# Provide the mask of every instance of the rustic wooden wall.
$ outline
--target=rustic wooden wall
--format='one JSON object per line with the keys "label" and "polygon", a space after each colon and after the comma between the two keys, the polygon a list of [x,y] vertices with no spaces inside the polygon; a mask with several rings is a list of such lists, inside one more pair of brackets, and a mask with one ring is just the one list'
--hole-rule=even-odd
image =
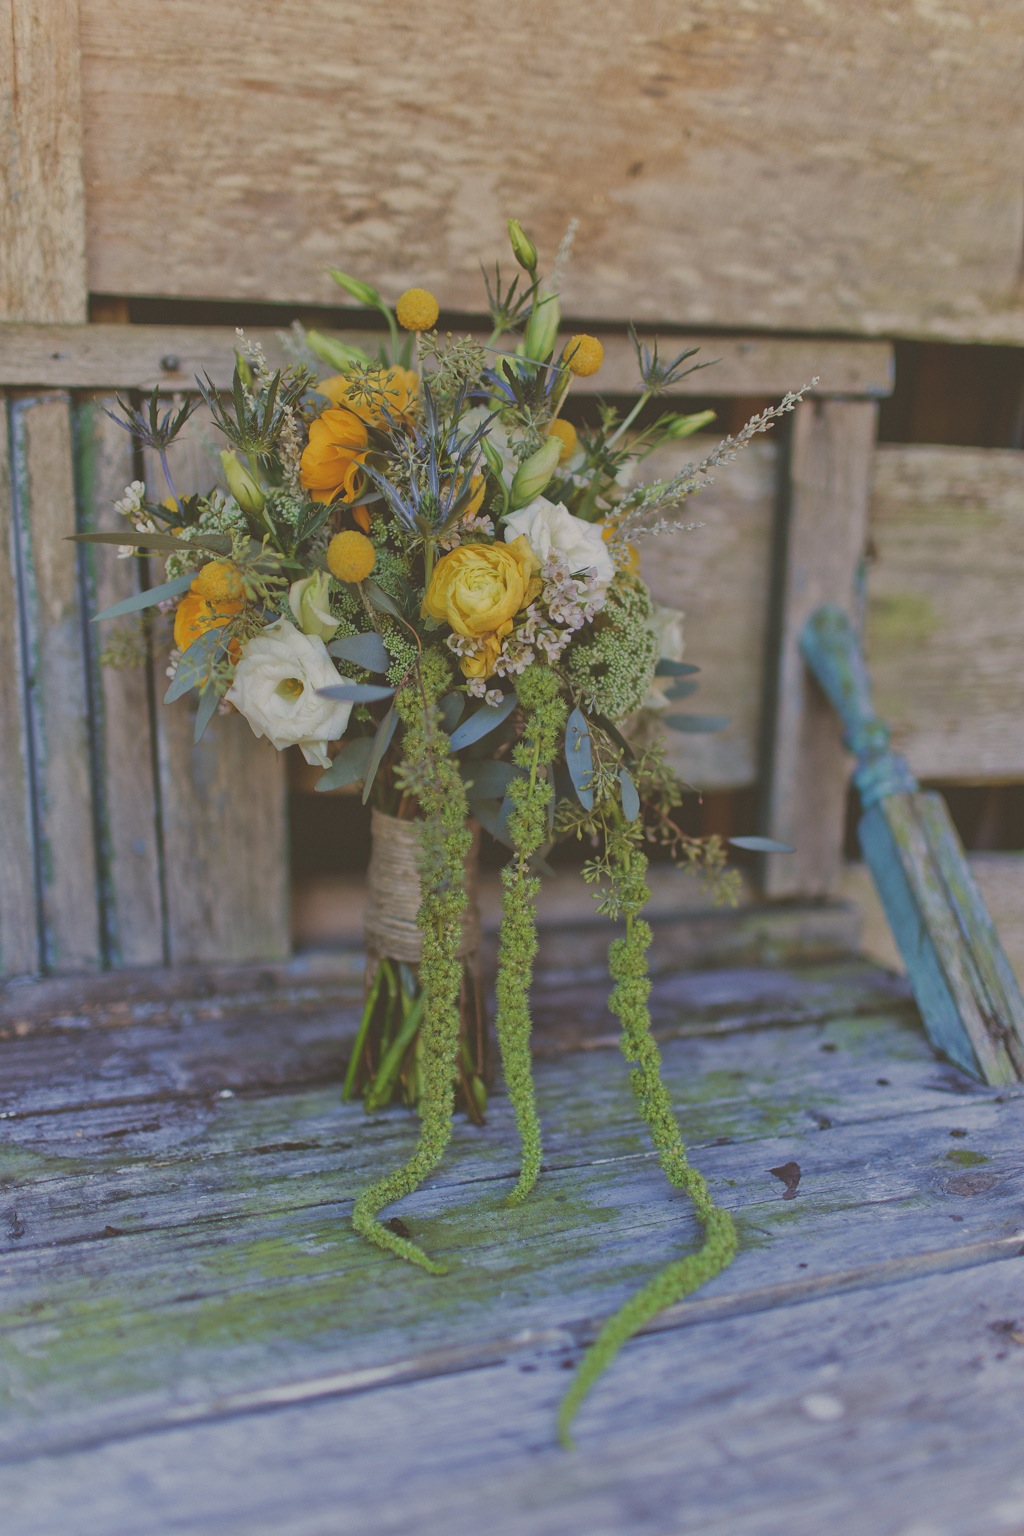
{"label": "rustic wooden wall", "polygon": [[392,293],[414,279],[435,287],[447,308],[480,309],[479,260],[501,249],[505,217],[518,214],[551,254],[570,215],[581,223],[566,299],[575,314],[692,324],[1021,341],[1021,76],[1024,28],[1014,0],[873,0],[856,6],[807,0],[495,0],[392,0],[377,6],[326,0],[80,0],[89,287],[92,292],[330,302],[329,263],[370,275]]}

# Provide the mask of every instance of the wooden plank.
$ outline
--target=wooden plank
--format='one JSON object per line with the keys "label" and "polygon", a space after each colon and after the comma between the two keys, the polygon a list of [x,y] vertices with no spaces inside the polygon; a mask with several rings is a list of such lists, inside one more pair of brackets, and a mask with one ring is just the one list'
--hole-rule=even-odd
{"label": "wooden plank", "polygon": [[78,0],[2,0],[0,7],[0,103],[0,201],[5,217],[0,230],[0,319],[73,323],[85,321],[87,302]]}
{"label": "wooden plank", "polygon": [[[378,284],[391,298],[413,283],[435,288],[447,309],[479,310],[479,264],[506,250],[505,216],[520,216],[550,263],[571,214],[581,225],[565,288],[568,311],[597,318],[672,321],[697,325],[1020,342],[1024,318],[1018,299],[1021,193],[1018,145],[1022,37],[1014,7],[969,0],[931,6],[789,8],[782,0],[745,7],[713,0],[683,14],[672,0],[562,0],[556,13],[559,36],[573,39],[572,89],[554,93],[550,72],[536,61],[536,36],[553,18],[541,0],[501,13],[501,49],[473,0],[445,0],[428,30],[415,0],[397,0],[373,13],[335,0],[261,0],[240,68],[235,8],[226,0],[180,0],[171,12],[154,0],[82,0],[91,291],[325,303],[331,264]],[[301,166],[295,154],[295,122],[303,120]],[[337,146],[359,146],[342,163]]]}
{"label": "wooden plank", "polygon": [[[105,949],[109,964],[135,966],[160,964],[165,958],[158,805],[154,772],[151,693],[146,638],[140,630],[135,639],[140,652],[138,665],[108,666],[99,660],[117,629],[132,631],[131,623],[93,625],[91,616],[140,590],[140,561],[115,559],[112,550],[85,545],[81,552],[90,622],[86,625],[92,686],[91,724],[96,765]],[[132,442],[126,433],[105,415],[102,407],[115,408],[113,396],[81,401],[76,409],[75,434],[81,531],[109,531],[124,527],[124,519],[112,506],[135,476]]]}
{"label": "wooden plank", "polygon": [[[155,721],[167,915],[167,954],[172,964],[281,958],[290,950],[285,765],[282,755],[254,737],[247,722],[236,713],[214,718],[198,746],[193,740],[195,710],[190,700],[163,706],[172,639],[169,615],[155,621],[153,674],[156,703]],[[206,409],[192,417],[170,460],[178,494],[208,489],[217,481],[217,437]],[[154,454],[147,452],[145,462],[150,494],[160,500],[168,492]]]}
{"label": "wooden plank", "polygon": [[1024,641],[1024,615],[1019,598],[1024,561],[1024,452],[885,444],[878,450],[870,514],[870,556],[865,644],[879,711],[892,723],[894,740],[919,778],[963,782],[1024,780],[1024,677],[1019,663]]}
{"label": "wooden plank", "polygon": [[762,745],[762,830],[796,850],[792,855],[765,860],[763,886],[768,896],[827,895],[835,889],[840,875],[847,773],[838,720],[808,674],[797,644],[806,619],[822,603],[834,603],[848,612],[854,612],[856,583],[865,541],[877,408],[872,402],[813,401],[798,407],[793,418],[776,550],[777,563]]}
{"label": "wooden plank", "polygon": [[[226,327],[91,324],[87,326],[0,325],[0,385],[27,387],[178,389],[190,387],[196,375],[208,374],[220,388],[230,386],[237,335]],[[690,334],[662,339],[662,355],[695,345],[714,366],[682,379],[672,395],[705,399],[710,395],[781,395],[818,376],[820,395],[885,397],[893,388],[893,352],[889,343]],[[600,374],[573,382],[574,393],[636,394],[638,376],[634,349],[626,334],[604,335],[605,361]],[[278,330],[257,327],[247,331],[276,365],[287,360]],[[344,339],[365,346],[374,344],[376,337],[364,331],[347,331]],[[340,311],[335,323],[342,328],[347,315]],[[479,322],[469,321],[464,327],[471,332]]]}
{"label": "wooden plank", "polygon": [[[40,962],[30,766],[30,743],[26,716],[24,662],[18,575],[18,529],[16,519],[9,515],[0,534],[0,655],[7,659],[0,671],[0,870],[0,975],[14,976],[36,972]],[[0,506],[10,508],[12,493],[9,441],[8,406],[0,402]]]}
{"label": "wooden plank", "polygon": [[[739,788],[753,784],[757,777],[758,737],[765,672],[764,639],[767,623],[775,490],[779,450],[776,442],[756,441],[715,476],[715,483],[685,503],[679,515],[702,525],[694,531],[662,535],[641,543],[641,567],[657,603],[684,610],[685,659],[701,667],[700,689],[694,702],[698,712],[729,717],[728,727],[707,736],[662,732],[669,759],[685,782],[701,789]],[[700,459],[716,441],[702,435],[651,456],[644,464],[649,478],[672,475],[687,461]]]}
{"label": "wooden plank", "polygon": [[[1016,1529],[1020,1482],[1015,1431],[1022,1405],[1019,1349],[997,1325],[1013,1317],[1024,1265],[1017,1259],[964,1276],[942,1276],[853,1298],[828,1298],[758,1318],[723,1321],[634,1344],[581,1416],[578,1451],[570,1458],[552,1444],[550,1425],[572,1346],[555,1342],[484,1368],[340,1400],[330,1399],[168,1432],[3,1469],[0,1485],[11,1509],[24,1513],[20,1536],[62,1528],[72,1513],[81,1536],[160,1536],[177,1529],[300,1536],[337,1526],[390,1536],[408,1527],[410,1507],[426,1536],[473,1536],[484,1519],[497,1536],[556,1536],[571,1529],[664,1536],[670,1531],[758,1536],[840,1529],[854,1536],[894,1536],[917,1530],[959,1536]],[[950,1320],[939,1340],[935,1319]]]}
{"label": "wooden plank", "polygon": [[[1009,960],[1019,980],[1024,977],[1024,855],[1017,853],[972,854],[969,861],[972,875],[977,883]],[[904,973],[903,962],[891,934],[880,902],[866,866],[856,863],[844,865],[841,890],[845,899],[856,903],[863,917],[862,952],[876,962],[897,973]]]}
{"label": "wooden plank", "polygon": [[101,962],[101,950],[86,668],[83,657],[83,620],[77,548],[66,540],[76,527],[71,406],[66,395],[51,394],[16,401],[12,407],[14,454],[14,510],[18,521],[22,557],[21,602],[27,634],[28,685],[38,826],[43,969],[61,971],[92,969]]}

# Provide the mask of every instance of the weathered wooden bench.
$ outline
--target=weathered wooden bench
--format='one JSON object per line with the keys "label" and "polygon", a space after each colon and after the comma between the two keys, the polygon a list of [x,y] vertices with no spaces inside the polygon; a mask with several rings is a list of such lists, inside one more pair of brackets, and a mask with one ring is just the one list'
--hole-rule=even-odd
{"label": "weathered wooden bench", "polygon": [[[979,787],[1024,782],[1023,453],[876,441],[878,406],[893,384],[889,336],[1019,344],[1019,164],[1006,125],[1019,99],[1013,7],[840,8],[794,20],[787,7],[564,5],[559,36],[573,41],[572,89],[554,91],[531,7],[503,17],[502,47],[454,0],[432,29],[421,6],[339,7],[336,0],[250,6],[251,32],[221,0],[13,0],[0,69],[5,154],[0,158],[0,1271],[0,1521],[6,1536],[323,1536],[323,1532],[759,1536],[1008,1536],[1024,1528],[1024,1343],[1021,1095],[982,1088],[933,1056],[902,981],[854,956],[861,914],[874,952],[886,950],[862,867],[843,861],[848,763],[794,643],[810,609],[829,600],[861,614],[879,707],[922,780]],[[658,597],[687,607],[688,657],[702,666],[701,708],[731,717],[726,732],[688,739],[680,765],[693,784],[757,798],[759,828],[798,847],[763,871],[736,915],[714,913],[656,872],[656,1022],[685,1138],[743,1236],[736,1264],[629,1347],[584,1407],[574,1456],[555,1449],[554,1412],[572,1366],[603,1316],[696,1234],[687,1207],[662,1181],[634,1112],[603,998],[606,933],[554,890],[542,950],[536,1050],[547,1167],[532,1202],[504,1209],[517,1158],[509,1109],[499,1091],[482,1130],[460,1123],[444,1167],[397,1215],[452,1271],[434,1281],[368,1249],[348,1229],[354,1193],[413,1138],[411,1118],[340,1103],[340,1078],[360,996],[361,959],[335,886],[331,950],[289,958],[311,891],[288,889],[287,767],[237,719],[217,719],[197,751],[186,710],[163,709],[163,638],[140,671],[110,671],[89,613],[130,593],[139,569],[64,542],[73,531],[118,525],[110,504],[147,466],[103,412],[117,390],[187,390],[200,369],[225,382],[235,338],[227,303],[276,305],[268,321],[312,305],[329,329],[324,264],[439,285],[453,313],[477,313],[479,244],[515,212],[553,249],[569,210],[584,214],[576,291],[608,343],[603,392],[633,387],[624,318],[700,340],[719,368],[689,380],[680,400],[761,403],[820,375],[788,432],[754,445],[693,508],[704,529],[660,547]],[[974,861],[1011,956],[1024,967],[1023,855],[1002,849]],[[209,478],[203,424],[197,417],[187,477]]]}

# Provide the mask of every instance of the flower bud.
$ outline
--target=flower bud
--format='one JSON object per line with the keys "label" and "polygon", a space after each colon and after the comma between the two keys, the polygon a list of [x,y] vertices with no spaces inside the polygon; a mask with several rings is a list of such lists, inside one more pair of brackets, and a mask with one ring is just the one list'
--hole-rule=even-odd
{"label": "flower bud", "polygon": [[266,497],[259,483],[249,470],[242,465],[233,451],[223,451],[220,455],[224,474],[229,489],[242,511],[255,516],[261,515],[266,504]]}
{"label": "flower bud", "polygon": [[332,268],[329,273],[333,280],[360,303],[367,307],[380,309],[383,305],[383,301],[378,291],[371,286],[338,270]]}
{"label": "flower bud", "polygon": [[297,625],[303,634],[319,637],[326,642],[334,636],[339,626],[339,621],[331,613],[329,599],[330,578],[325,571],[319,570],[308,577],[294,582],[289,589],[289,607]]}
{"label": "flower bud", "polygon": [[536,270],[538,259],[538,254],[535,246],[525,233],[518,219],[508,219],[507,224],[510,241],[513,253],[520,266],[532,276]]}
{"label": "flower bud", "polygon": [[548,439],[543,446],[520,465],[513,480],[510,493],[510,504],[513,509],[524,507],[542,493],[549,482],[559,461],[561,450],[561,442],[553,437]]}
{"label": "flower bud", "polygon": [[559,298],[553,295],[539,295],[533,306],[523,339],[524,356],[539,362],[546,362],[553,352],[561,317]]}
{"label": "flower bud", "polygon": [[250,364],[245,355],[235,349],[236,370],[243,385],[246,389],[251,390],[254,382],[254,375]]}
{"label": "flower bud", "polygon": [[481,445],[485,460],[493,476],[500,481],[503,481],[504,471],[504,465],[500,454],[495,446],[485,437]]}
{"label": "flower bud", "polygon": [[340,372],[346,371],[354,365],[365,367],[369,365],[370,360],[369,355],[360,348],[351,345],[336,337],[331,337],[313,329],[307,329],[305,333],[305,339],[309,347],[317,356],[331,367]]}
{"label": "flower bud", "polygon": [[677,440],[686,438],[716,419],[716,413],[712,409],[688,415],[675,414],[665,419],[662,425],[667,437]]}

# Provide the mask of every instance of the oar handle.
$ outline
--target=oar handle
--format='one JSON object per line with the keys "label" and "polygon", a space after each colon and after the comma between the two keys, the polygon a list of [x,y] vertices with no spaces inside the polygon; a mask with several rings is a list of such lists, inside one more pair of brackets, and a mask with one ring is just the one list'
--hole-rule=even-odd
{"label": "oar handle", "polygon": [[854,629],[847,615],[835,605],[825,605],[817,609],[806,622],[800,638],[800,649],[809,668],[842,721],[846,745],[858,758],[885,752],[889,739],[888,729],[875,713],[868,674]]}
{"label": "oar handle", "polygon": [[872,704],[869,677],[853,627],[847,615],[835,605],[819,607],[806,622],[799,641],[804,660],[843,722],[845,744],[858,760],[854,778],[864,811],[893,794],[914,792],[918,786],[904,758],[889,749],[889,729],[877,715]]}

